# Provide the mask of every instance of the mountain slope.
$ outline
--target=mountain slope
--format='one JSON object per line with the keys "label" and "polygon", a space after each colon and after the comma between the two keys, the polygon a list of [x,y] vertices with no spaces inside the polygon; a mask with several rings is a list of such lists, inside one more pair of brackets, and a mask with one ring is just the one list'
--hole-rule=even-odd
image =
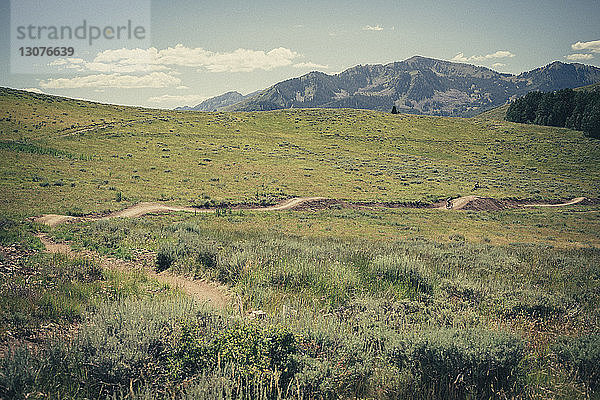
{"label": "mountain slope", "polygon": [[236,91],[231,91],[221,95],[210,98],[202,102],[195,106],[191,107],[187,106],[179,107],[175,108],[175,110],[179,110],[208,111],[219,111],[225,107],[238,103],[249,97],[251,97],[259,93],[261,91],[254,92],[247,95],[243,95]]}
{"label": "mountain slope", "polygon": [[388,111],[395,105],[400,112],[433,115],[456,116],[471,116],[504,104],[510,99],[533,90],[554,90],[570,87],[577,87],[600,82],[600,68],[578,64],[566,64],[558,62],[518,75],[499,73],[488,68],[416,56],[404,61],[381,65],[360,65],[334,75],[315,72],[281,82],[257,94],[224,109],[231,111],[254,111],[290,108],[359,108]]}

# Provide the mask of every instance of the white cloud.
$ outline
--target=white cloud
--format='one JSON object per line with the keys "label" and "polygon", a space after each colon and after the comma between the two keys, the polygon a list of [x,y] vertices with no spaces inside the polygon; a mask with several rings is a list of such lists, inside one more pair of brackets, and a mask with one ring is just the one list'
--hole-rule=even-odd
{"label": "white cloud", "polygon": [[69,88],[160,88],[180,85],[181,81],[179,78],[170,75],[163,72],[155,72],[145,75],[122,75],[114,73],[112,74],[98,74],[69,78],[53,78],[39,83],[42,88],[64,89]]}
{"label": "white cloud", "polygon": [[463,52],[461,52],[457,54],[451,59],[451,61],[462,62],[467,62],[470,60],[466,57],[465,57]]}
{"label": "white cloud", "polygon": [[504,58],[510,58],[515,57],[515,54],[511,53],[510,51],[502,50],[501,51],[497,51],[494,53],[483,56],[487,59]]}
{"label": "white cloud", "polygon": [[373,26],[369,25],[364,26],[362,29],[362,30],[369,31],[383,31],[384,29],[383,27],[378,24],[378,25]]}
{"label": "white cloud", "polygon": [[600,53],[600,40],[596,40],[594,41],[582,42],[578,42],[571,45],[572,50],[583,51],[588,51],[596,53]]}
{"label": "white cloud", "polygon": [[326,69],[330,68],[326,65],[323,65],[310,62],[300,62],[302,63],[297,63],[293,65],[293,67],[301,69],[311,69],[315,70],[320,69]]}
{"label": "white cloud", "polygon": [[294,60],[302,56],[288,48],[278,47],[267,52],[260,50],[240,49],[230,52],[214,52],[199,48],[191,48],[178,44],[178,45],[159,50],[153,47],[146,49],[126,49],[106,50],[97,54],[93,61],[89,62],[78,59],[61,59],[54,61],[51,65],[67,68],[72,68],[84,71],[107,73],[145,73],[170,70],[175,67],[191,67],[214,72],[250,72],[256,70],[268,70],[292,65]]}
{"label": "white cloud", "polygon": [[38,88],[24,88],[20,90],[22,90],[39,94],[48,94]]}
{"label": "white cloud", "polygon": [[193,59],[194,65],[214,72],[249,72],[258,69],[267,70],[271,70],[275,68],[288,66],[292,65],[294,59],[299,57],[299,54],[289,49],[280,47],[267,52],[243,49],[239,49],[229,53],[215,53],[209,52],[205,54],[199,54],[197,58]]}
{"label": "white cloud", "polygon": [[498,68],[503,67],[507,65],[504,63],[495,63],[491,65],[493,66],[491,67]]}
{"label": "white cloud", "polygon": [[566,56],[566,59],[576,61],[586,60],[590,60],[594,58],[594,55],[592,54],[583,54],[577,53],[575,54],[571,54]]}
{"label": "white cloud", "polygon": [[451,59],[451,61],[462,62],[471,62],[475,61],[478,62],[487,61],[495,59],[506,58],[511,58],[516,56],[509,51],[505,50],[500,50],[490,54],[485,55],[481,55],[466,57],[463,52],[459,53]]}
{"label": "white cloud", "polygon": [[148,98],[148,102],[159,104],[163,106],[173,107],[183,105],[195,105],[207,99],[207,97],[198,95],[174,95],[164,94],[166,95],[156,96]]}

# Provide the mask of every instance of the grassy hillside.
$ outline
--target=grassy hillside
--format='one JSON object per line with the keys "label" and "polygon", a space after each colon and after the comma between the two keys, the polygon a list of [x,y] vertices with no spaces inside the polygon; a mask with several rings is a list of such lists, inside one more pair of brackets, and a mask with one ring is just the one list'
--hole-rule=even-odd
{"label": "grassy hillside", "polygon": [[[43,213],[100,214],[146,199],[184,205],[218,201],[261,203],[292,196],[319,196],[356,201],[428,201],[468,194],[501,198],[559,199],[579,196],[598,197],[600,186],[600,142],[584,137],[580,132],[482,119],[422,117],[353,110],[292,110],[250,113],[177,112],[106,105],[2,89],[0,97],[0,398],[76,398],[185,399],[189,398],[290,399],[334,398],[415,399],[447,398],[590,399],[600,393],[600,261],[600,209],[597,204],[481,211],[342,206],[338,201],[330,209],[294,211],[241,210],[107,219],[45,227],[22,218]],[[41,240],[69,243],[69,254],[45,254]],[[223,297],[223,305],[201,299],[197,294],[209,286]]]}
{"label": "grassy hillside", "polygon": [[479,114],[476,118],[489,119],[495,120],[504,121],[506,116],[506,113],[509,107],[509,103],[504,105],[500,106]]}
{"label": "grassy hillside", "polygon": [[482,196],[556,199],[578,196],[595,197],[600,190],[600,144],[575,131],[483,120],[397,115],[361,110],[292,110],[246,113],[203,113],[154,110],[106,105],[3,89],[0,93],[0,162],[2,198],[0,208],[4,213],[85,212],[122,208],[124,204],[146,200],[161,200],[184,204],[198,204],[208,200],[248,202],[307,195],[356,200],[430,201],[451,196],[471,194],[475,181],[484,186],[475,193]]}

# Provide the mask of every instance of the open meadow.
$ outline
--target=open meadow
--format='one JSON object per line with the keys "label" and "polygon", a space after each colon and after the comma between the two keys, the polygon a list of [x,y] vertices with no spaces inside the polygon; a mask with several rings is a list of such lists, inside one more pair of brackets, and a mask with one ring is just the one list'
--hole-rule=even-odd
{"label": "open meadow", "polygon": [[[485,117],[471,119],[397,115],[365,110],[295,109],[264,112],[182,112],[107,105],[0,88],[0,398],[131,398],[135,399],[256,398],[551,399],[600,398],[600,142],[568,129],[516,124]],[[141,202],[148,208],[142,213],[125,212]]]}

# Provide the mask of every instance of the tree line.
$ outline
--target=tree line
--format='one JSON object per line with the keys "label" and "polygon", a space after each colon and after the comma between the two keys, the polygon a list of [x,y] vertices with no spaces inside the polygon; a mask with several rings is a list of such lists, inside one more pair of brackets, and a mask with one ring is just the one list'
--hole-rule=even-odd
{"label": "tree line", "polygon": [[575,91],[571,89],[565,89],[553,92],[531,92],[511,103],[504,118],[508,121],[560,127],[583,131],[586,135],[596,138],[600,138],[600,91]]}

